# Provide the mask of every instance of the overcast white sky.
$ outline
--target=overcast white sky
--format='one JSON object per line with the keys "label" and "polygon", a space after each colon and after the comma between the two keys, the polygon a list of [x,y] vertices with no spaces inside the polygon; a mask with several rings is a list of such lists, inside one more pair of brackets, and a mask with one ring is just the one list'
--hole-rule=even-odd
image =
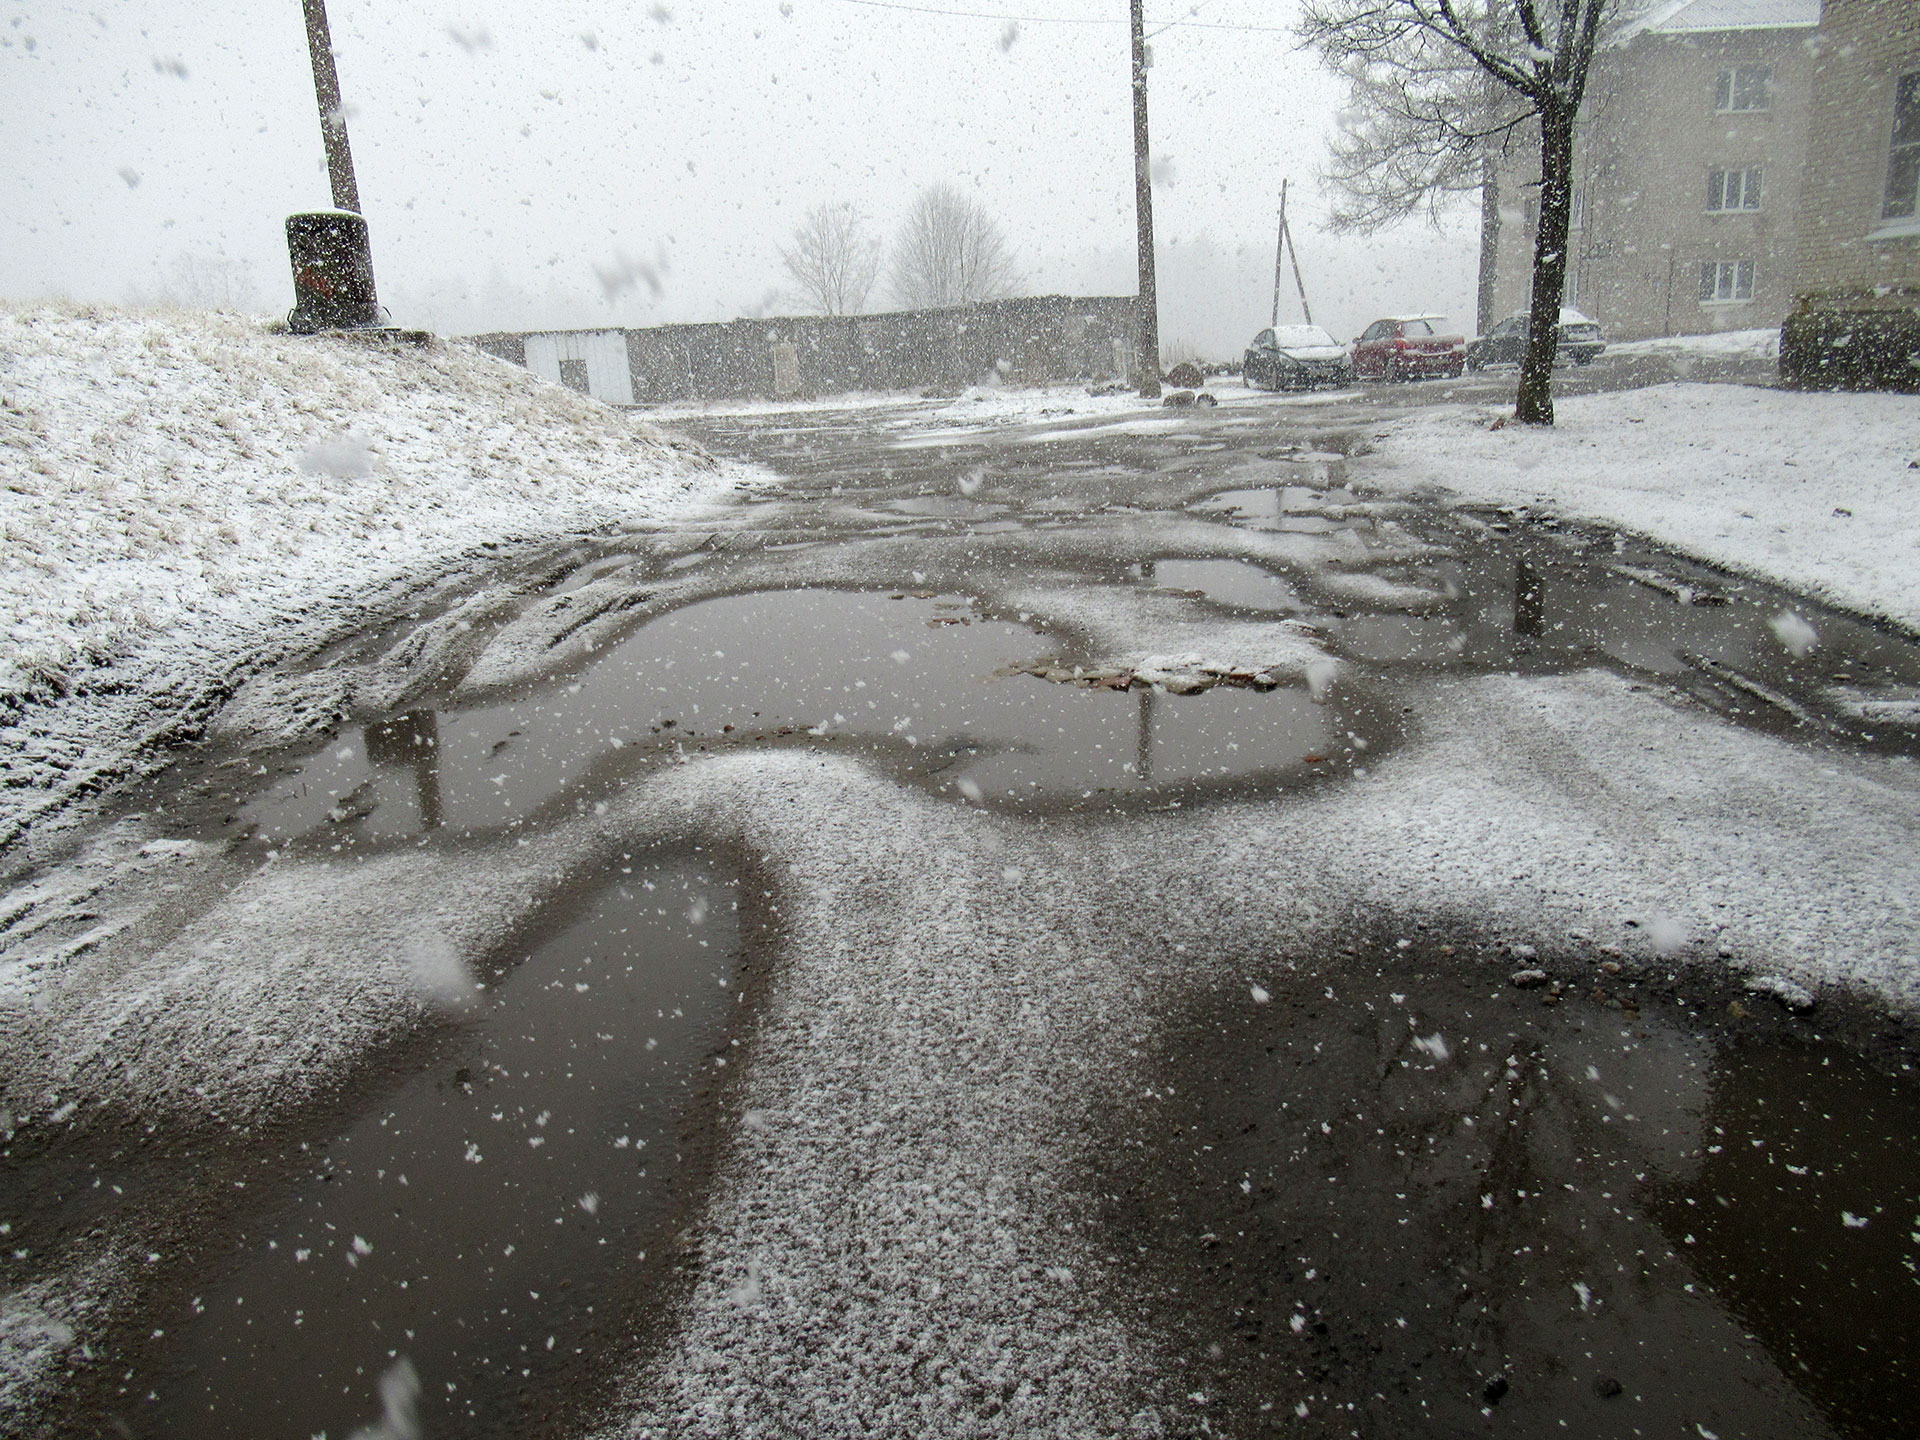
{"label": "overcast white sky", "polygon": [[[1132,292],[1132,201],[1126,0],[912,0],[928,7],[1026,19],[938,15],[847,0],[469,0],[452,4],[330,0],[331,21],[381,293],[399,320],[448,330],[722,319],[779,307],[778,248],[808,206],[829,198],[855,201],[889,234],[919,185],[949,179],[971,189],[1000,221],[1031,291]],[[162,294],[187,256],[245,266],[263,309],[291,304],[282,227],[287,212],[330,205],[299,0],[0,2],[0,287],[9,298],[123,299]],[[1321,236],[1312,223],[1327,207],[1315,180],[1342,90],[1294,45],[1292,0],[1149,0],[1149,30],[1186,18],[1154,39],[1151,93],[1167,337],[1215,350],[1236,349],[1267,317],[1276,190],[1288,174],[1315,316],[1347,335],[1378,312],[1433,307],[1471,324],[1472,226],[1439,238],[1423,225],[1371,243]],[[660,294],[638,281],[609,295],[599,276],[620,271],[622,258],[665,262]]]}

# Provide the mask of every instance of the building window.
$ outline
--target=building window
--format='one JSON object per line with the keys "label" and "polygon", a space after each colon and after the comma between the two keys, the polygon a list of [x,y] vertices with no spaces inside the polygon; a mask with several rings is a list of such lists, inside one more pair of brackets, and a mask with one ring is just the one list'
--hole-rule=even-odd
{"label": "building window", "polygon": [[1753,260],[1743,259],[1734,261],[1702,262],[1700,276],[1700,300],[1702,304],[1750,301],[1753,296],[1755,265]]}
{"label": "building window", "polygon": [[1915,218],[1920,195],[1920,71],[1901,75],[1897,81],[1887,189],[1883,211],[1883,219]]}
{"label": "building window", "polygon": [[1771,66],[1742,66],[1720,72],[1715,91],[1715,109],[1719,111],[1762,111],[1770,108]]}
{"label": "building window", "polygon": [[1760,209],[1762,168],[1753,167],[1742,170],[1714,170],[1709,172],[1706,210],[1710,212],[1751,211]]}
{"label": "building window", "polygon": [[587,362],[584,358],[563,358],[558,361],[559,378],[562,384],[583,394],[589,393],[589,380]]}

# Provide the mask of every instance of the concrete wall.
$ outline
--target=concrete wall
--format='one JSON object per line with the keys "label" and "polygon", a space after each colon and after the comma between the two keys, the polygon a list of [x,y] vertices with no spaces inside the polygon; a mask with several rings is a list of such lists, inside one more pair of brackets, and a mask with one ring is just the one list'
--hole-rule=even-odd
{"label": "concrete wall", "polygon": [[[472,336],[478,347],[559,380],[558,359],[577,354],[588,362],[589,394],[615,404],[808,396],[867,390],[957,389],[992,378],[1016,384],[1127,378],[1136,332],[1134,298],[1046,296],[1003,300],[950,309],[843,317],[790,317],[599,332],[544,332]],[[616,337],[624,345],[625,373],[616,379],[592,359],[612,341],[591,337]]]}
{"label": "concrete wall", "polygon": [[1804,190],[1806,217],[1800,233],[1794,291],[1811,302],[1859,308],[1909,308],[1920,304],[1920,216],[1891,220],[1884,217],[1896,78],[1920,70],[1920,5],[1914,0],[1825,0],[1812,76],[1812,96]]}
{"label": "concrete wall", "polygon": [[[1646,33],[1597,57],[1576,142],[1577,229],[1570,235],[1569,302],[1600,321],[1610,337],[1621,340],[1759,327],[1779,323],[1793,292],[1813,66],[1810,27],[1684,34]],[[1496,264],[1496,308],[1501,315],[1526,307],[1538,209],[1537,140],[1503,169],[1501,241]],[[1759,111],[1717,111],[1715,87],[1723,70],[1754,65],[1771,66],[1770,105]],[[1706,210],[1709,172],[1756,167],[1763,169],[1761,209],[1719,213]],[[1747,301],[1701,301],[1702,262],[1754,262],[1753,294]]]}

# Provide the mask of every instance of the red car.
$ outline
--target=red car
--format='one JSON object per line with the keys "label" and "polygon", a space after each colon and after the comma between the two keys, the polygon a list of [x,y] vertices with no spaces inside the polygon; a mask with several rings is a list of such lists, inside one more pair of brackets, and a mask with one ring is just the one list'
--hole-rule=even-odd
{"label": "red car", "polygon": [[1459,378],[1466,366],[1466,343],[1463,335],[1439,333],[1434,323],[1445,319],[1437,314],[1385,318],[1372,323],[1355,342],[1352,353],[1352,365],[1355,378],[1379,378],[1396,381],[1439,376]]}

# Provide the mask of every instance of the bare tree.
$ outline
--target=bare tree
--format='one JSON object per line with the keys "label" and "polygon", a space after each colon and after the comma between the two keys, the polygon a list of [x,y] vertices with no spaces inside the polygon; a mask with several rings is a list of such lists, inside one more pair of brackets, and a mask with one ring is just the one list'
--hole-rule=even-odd
{"label": "bare tree", "polygon": [[1537,124],[1541,159],[1540,221],[1535,246],[1529,336],[1519,382],[1515,417],[1525,424],[1553,423],[1552,366],[1558,340],[1558,315],[1566,278],[1574,127],[1604,23],[1637,4],[1637,0],[1308,0],[1301,23],[1301,36],[1329,62],[1347,73],[1398,75],[1418,94],[1426,76],[1446,76],[1470,62],[1518,106],[1530,110]]}
{"label": "bare tree", "polygon": [[867,233],[865,216],[851,203],[840,202],[812,207],[794,233],[791,245],[779,248],[783,263],[809,305],[826,315],[848,315],[862,312],[881,269],[881,244]]}
{"label": "bare tree", "polygon": [[983,207],[949,184],[939,183],[920,190],[896,239],[891,272],[891,288],[903,307],[914,309],[947,307],[1008,296],[1019,281],[1002,235]]}
{"label": "bare tree", "polygon": [[1495,275],[1500,229],[1500,163],[1516,150],[1538,143],[1528,123],[1534,111],[1525,99],[1497,82],[1467,56],[1457,53],[1439,56],[1440,64],[1419,68],[1353,64],[1347,71],[1350,92],[1323,176],[1336,195],[1328,227],[1337,233],[1374,233],[1424,212],[1435,226],[1456,198],[1479,191],[1481,222],[1477,323],[1483,332],[1493,320]]}
{"label": "bare tree", "polygon": [[185,309],[251,312],[261,307],[251,260],[180,251],[160,272],[158,288],[151,293],[138,286],[129,293],[136,304],[154,304]]}

